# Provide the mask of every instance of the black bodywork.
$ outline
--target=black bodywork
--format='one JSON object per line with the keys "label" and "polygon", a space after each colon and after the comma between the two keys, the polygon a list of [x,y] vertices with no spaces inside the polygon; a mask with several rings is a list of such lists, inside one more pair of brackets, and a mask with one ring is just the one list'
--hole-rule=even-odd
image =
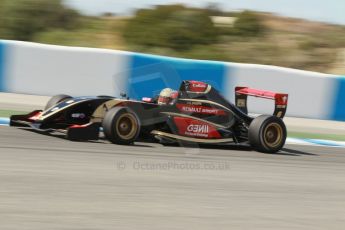
{"label": "black bodywork", "polygon": [[[219,144],[220,143],[240,143],[248,141],[248,128],[254,117],[247,115],[246,98],[241,94],[236,94],[236,102],[237,106],[229,102],[215,89],[209,85],[201,82],[189,81],[183,81],[178,92],[178,96],[171,105],[158,105],[154,100],[150,102],[130,100],[104,96],[94,97],[77,97],[62,102],[44,111],[40,110],[34,111],[29,114],[11,116],[10,125],[13,126],[30,127],[43,132],[61,132],[66,133],[67,138],[73,140],[97,140],[102,126],[102,120],[106,112],[113,107],[118,106],[129,108],[136,114],[140,122],[140,138],[150,138],[155,137],[162,142],[172,142],[180,139],[186,141],[203,143],[202,142]],[[281,108],[283,117],[284,116],[286,108]],[[192,86],[200,87],[201,89],[196,88]]]}

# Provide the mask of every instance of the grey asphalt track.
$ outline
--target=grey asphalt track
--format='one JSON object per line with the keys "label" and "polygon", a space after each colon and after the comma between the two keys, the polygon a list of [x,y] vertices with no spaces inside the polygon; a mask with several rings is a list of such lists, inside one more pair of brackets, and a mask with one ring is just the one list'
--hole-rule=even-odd
{"label": "grey asphalt track", "polygon": [[81,143],[68,141],[62,138],[38,134],[30,131],[7,127],[0,127],[0,229],[30,229],[34,230],[43,229],[151,229],[293,229],[345,229],[345,149],[310,146],[286,146],[285,150],[278,154],[263,154],[243,148],[200,149],[173,147],[163,147],[157,144],[139,143],[133,146],[117,146],[104,141]]}

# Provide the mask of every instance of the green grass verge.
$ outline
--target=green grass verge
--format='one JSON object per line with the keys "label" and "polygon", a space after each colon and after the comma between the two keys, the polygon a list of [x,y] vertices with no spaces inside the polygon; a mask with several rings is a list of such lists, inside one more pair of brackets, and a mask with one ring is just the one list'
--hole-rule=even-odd
{"label": "green grass verge", "polygon": [[288,132],[288,137],[303,139],[319,139],[326,140],[341,141],[345,141],[345,135],[331,134],[324,134],[312,133],[294,132]]}
{"label": "green grass verge", "polygon": [[4,110],[0,110],[0,117],[6,117],[4,118],[9,117],[12,115],[22,114],[26,114],[27,112],[20,111]]}

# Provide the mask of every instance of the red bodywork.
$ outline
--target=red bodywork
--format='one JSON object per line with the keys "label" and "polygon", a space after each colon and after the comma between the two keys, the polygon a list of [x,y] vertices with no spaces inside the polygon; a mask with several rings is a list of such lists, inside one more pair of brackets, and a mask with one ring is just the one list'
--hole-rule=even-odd
{"label": "red bodywork", "polygon": [[34,121],[38,120],[41,115],[43,112],[41,111],[35,111],[31,114],[29,114],[29,116],[28,120],[33,121]]}
{"label": "red bodywork", "polygon": [[207,90],[208,84],[204,83],[205,82],[193,81],[189,81],[189,83],[187,91],[197,93],[203,93]]}
{"label": "red bodywork", "polygon": [[190,118],[180,117],[174,117],[174,123],[176,124],[178,131],[179,135],[192,137],[197,138],[211,139],[212,138],[221,138],[220,134],[215,126],[209,123],[194,119]]}

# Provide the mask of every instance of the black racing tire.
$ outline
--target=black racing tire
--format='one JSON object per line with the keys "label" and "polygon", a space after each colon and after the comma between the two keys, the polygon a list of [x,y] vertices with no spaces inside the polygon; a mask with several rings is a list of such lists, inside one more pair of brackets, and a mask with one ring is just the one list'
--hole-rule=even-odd
{"label": "black racing tire", "polygon": [[104,134],[106,138],[110,141],[115,144],[124,145],[130,145],[136,141],[140,133],[141,128],[140,121],[138,117],[129,107],[123,107],[115,107],[106,112],[102,124]]}
{"label": "black racing tire", "polygon": [[68,95],[60,94],[61,95],[56,95],[51,98],[47,103],[45,107],[45,110],[47,110],[52,107],[62,102],[72,98],[72,97]]}
{"label": "black racing tire", "polygon": [[261,152],[268,153],[275,153],[282,149],[285,143],[287,136],[287,132],[286,127],[283,121],[279,118],[275,116],[263,115],[255,118],[251,123],[249,127],[248,136],[250,145],[256,150]]}

